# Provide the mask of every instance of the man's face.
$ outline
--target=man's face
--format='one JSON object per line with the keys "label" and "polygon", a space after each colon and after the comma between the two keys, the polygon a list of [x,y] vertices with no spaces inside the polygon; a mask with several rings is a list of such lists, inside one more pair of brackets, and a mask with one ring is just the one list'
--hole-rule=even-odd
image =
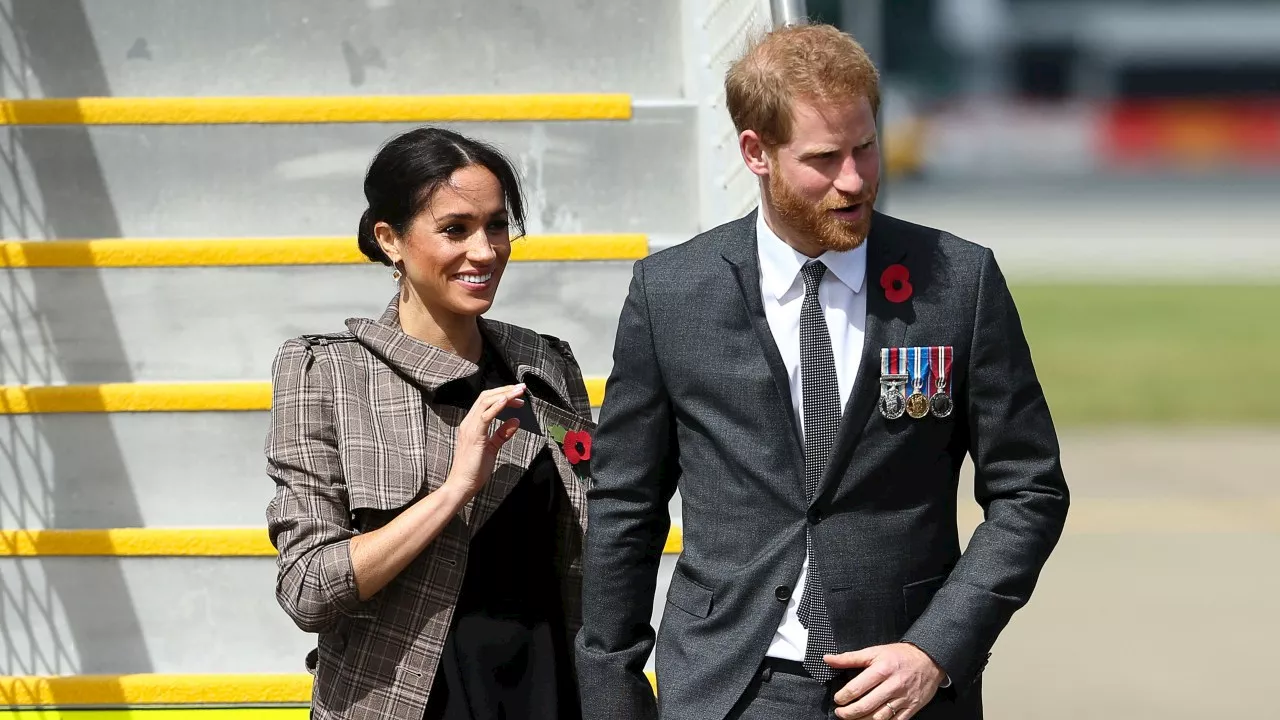
{"label": "man's face", "polygon": [[[823,250],[844,251],[854,249],[864,242],[870,230],[872,210],[879,187],[880,155],[873,112],[865,97],[840,103],[800,100],[795,103],[790,141],[766,150],[769,166],[765,198],[772,206],[776,219],[786,226],[786,240],[806,254],[817,256]],[[797,244],[811,246],[808,252]]]}

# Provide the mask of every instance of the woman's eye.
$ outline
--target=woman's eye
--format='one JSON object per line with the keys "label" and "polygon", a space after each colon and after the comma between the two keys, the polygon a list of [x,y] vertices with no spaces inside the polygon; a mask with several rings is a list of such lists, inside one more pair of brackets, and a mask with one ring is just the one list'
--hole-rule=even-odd
{"label": "woman's eye", "polygon": [[488,226],[490,230],[498,231],[507,229],[509,226],[509,221],[505,220],[499,220],[491,222]]}
{"label": "woman's eye", "polygon": [[445,227],[443,230],[444,234],[451,235],[457,235],[464,234],[467,229],[463,226],[458,224],[454,224]]}

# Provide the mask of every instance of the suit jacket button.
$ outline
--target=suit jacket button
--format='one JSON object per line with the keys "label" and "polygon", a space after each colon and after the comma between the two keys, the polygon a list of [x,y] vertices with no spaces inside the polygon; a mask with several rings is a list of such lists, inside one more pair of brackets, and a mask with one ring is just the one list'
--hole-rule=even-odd
{"label": "suit jacket button", "polygon": [[786,585],[780,585],[775,588],[775,598],[781,602],[787,602],[791,597],[792,591],[790,587]]}
{"label": "suit jacket button", "polygon": [[822,519],[822,511],[816,507],[809,510],[807,516],[808,522],[813,525],[816,525],[820,523]]}

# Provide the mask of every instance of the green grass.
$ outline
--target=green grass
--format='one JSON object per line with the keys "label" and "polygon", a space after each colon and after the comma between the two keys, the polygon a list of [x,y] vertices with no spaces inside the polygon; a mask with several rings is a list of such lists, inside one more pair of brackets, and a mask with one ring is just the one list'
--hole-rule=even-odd
{"label": "green grass", "polygon": [[1280,308],[1280,285],[1112,284],[1015,285],[1012,289],[1055,422],[1065,426],[1121,424],[1170,425],[1280,425],[1280,326],[1276,316]]}

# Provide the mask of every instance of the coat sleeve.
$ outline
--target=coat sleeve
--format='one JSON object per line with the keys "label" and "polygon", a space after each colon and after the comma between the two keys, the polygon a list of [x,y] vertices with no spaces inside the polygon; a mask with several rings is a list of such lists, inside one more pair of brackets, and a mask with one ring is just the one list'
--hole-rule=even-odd
{"label": "coat sleeve", "polygon": [[333,391],[324,376],[325,369],[305,340],[295,339],[283,344],[273,364],[273,397],[269,430],[265,446],[267,473],[277,487],[266,513],[270,540],[278,552],[277,601],[298,627],[307,632],[323,632],[332,628],[341,616],[360,606],[349,550],[350,539],[354,535],[338,447],[333,406]]}
{"label": "coat sleeve", "polygon": [[1028,602],[1042,569],[1064,528],[1069,502],[1056,433],[1012,296],[990,250],[984,251],[969,358],[967,390],[963,399],[975,475],[975,498],[984,510],[985,521],[977,528],[959,562],[924,613],[911,627],[904,640],[920,647],[946,671],[960,692],[971,685],[984,667],[992,646],[1015,612]]}
{"label": "coat sleeve", "polygon": [[584,720],[656,720],[658,713],[653,691],[642,670],[656,640],[650,621],[660,558],[671,523],[667,504],[675,491],[678,474],[678,454],[672,409],[656,353],[645,286],[644,261],[638,262],[621,315],[614,350],[614,361],[593,449],[594,482],[588,493],[589,518],[584,568],[583,623],[576,644]]}

